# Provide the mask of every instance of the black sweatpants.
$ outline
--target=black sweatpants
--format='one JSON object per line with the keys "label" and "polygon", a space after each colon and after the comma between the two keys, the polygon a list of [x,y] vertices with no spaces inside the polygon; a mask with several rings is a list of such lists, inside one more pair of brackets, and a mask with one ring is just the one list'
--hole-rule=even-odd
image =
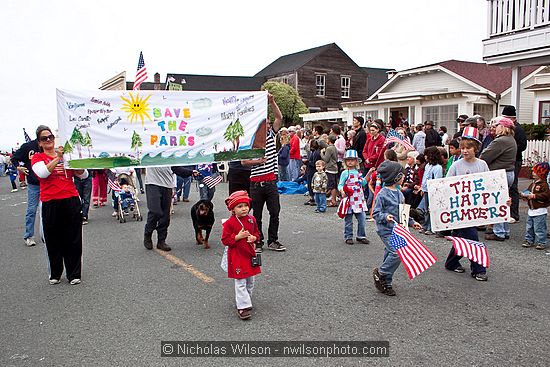
{"label": "black sweatpants", "polygon": [[65,266],[66,276],[69,281],[81,278],[82,238],[82,225],[81,202],[78,196],[68,198],[48,201],[42,203],[42,216],[44,236],[50,265],[50,279],[60,279],[63,272],[63,263]]}
{"label": "black sweatpants", "polygon": [[172,188],[163,187],[152,184],[146,184],[146,198],[148,211],[147,220],[144,232],[146,236],[152,235],[153,231],[156,230],[158,242],[165,242],[167,236],[167,232],[170,222],[170,212],[172,196]]}

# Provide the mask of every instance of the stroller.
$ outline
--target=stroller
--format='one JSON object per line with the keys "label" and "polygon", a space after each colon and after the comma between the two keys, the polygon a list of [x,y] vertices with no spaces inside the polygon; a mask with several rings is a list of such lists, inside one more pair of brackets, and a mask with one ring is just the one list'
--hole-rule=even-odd
{"label": "stroller", "polygon": [[[137,221],[142,221],[143,219],[139,207],[139,200],[137,196],[137,191],[132,178],[127,173],[120,174],[115,178],[114,173],[108,171],[108,184],[113,193],[113,201],[116,213],[116,219],[121,223],[125,223],[130,216]],[[123,189],[124,184],[128,186],[127,191]]]}

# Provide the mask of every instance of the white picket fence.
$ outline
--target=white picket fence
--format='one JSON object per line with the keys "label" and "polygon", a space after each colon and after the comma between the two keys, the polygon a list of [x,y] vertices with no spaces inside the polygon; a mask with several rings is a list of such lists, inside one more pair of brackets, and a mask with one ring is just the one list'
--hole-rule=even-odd
{"label": "white picket fence", "polygon": [[544,161],[548,161],[550,156],[550,140],[528,140],[526,149],[523,153],[523,166],[532,166],[537,163]]}

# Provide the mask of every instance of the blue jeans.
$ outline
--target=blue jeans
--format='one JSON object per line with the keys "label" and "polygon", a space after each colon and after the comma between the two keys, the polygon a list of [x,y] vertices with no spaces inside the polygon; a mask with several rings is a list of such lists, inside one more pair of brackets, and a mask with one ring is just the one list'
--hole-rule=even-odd
{"label": "blue jeans", "polygon": [[347,214],[344,219],[345,224],[344,229],[344,240],[353,239],[353,215],[357,220],[357,238],[361,239],[362,238],[366,238],[365,231],[365,212],[361,212],[357,213],[353,213]]}
{"label": "blue jeans", "polygon": [[546,235],[547,231],[547,213],[542,215],[534,216],[528,216],[526,224],[526,230],[525,239],[528,243],[533,244],[540,244],[545,246],[547,237]]}
{"label": "blue jeans", "polygon": [[184,178],[176,175],[176,195],[178,202],[181,197],[183,192]]}
{"label": "blue jeans", "polygon": [[289,181],[293,181],[297,178],[299,177],[300,172],[300,168],[302,163],[301,159],[291,159],[289,164],[287,168],[288,169]]}
{"label": "blue jeans", "polygon": [[25,219],[25,230],[24,239],[26,239],[34,236],[35,221],[37,210],[40,200],[40,186],[38,185],[28,184],[27,190],[27,194],[28,198],[27,207]]}
{"label": "blue jeans", "polygon": [[[500,222],[502,223],[497,223],[493,225],[493,232],[497,237],[501,238],[505,238],[505,237],[510,235],[510,231],[509,224],[508,222]],[[514,181],[514,171],[511,171],[506,173],[509,191]]]}
{"label": "blue jeans", "polygon": [[92,179],[91,175],[85,179],[81,179],[77,177],[74,178],[75,185],[77,190],[79,194],[82,205],[82,217],[87,219],[90,205],[91,194],[92,190]]}
{"label": "blue jeans", "polygon": [[278,168],[278,177],[279,181],[291,181],[289,175],[289,168],[290,164],[286,166],[279,165]]}
{"label": "blue jeans", "polygon": [[393,275],[399,266],[401,261],[398,255],[394,249],[389,242],[391,234],[383,235],[379,233],[379,235],[385,245],[383,261],[379,268],[379,273],[385,277],[386,284],[391,287],[392,283]]}
{"label": "blue jeans", "polygon": [[215,187],[211,188],[210,188],[205,184],[201,181],[199,184],[199,190],[200,200],[212,201],[215,191]]}
{"label": "blue jeans", "polygon": [[428,192],[425,192],[420,203],[418,207],[422,209],[424,212],[425,217],[425,221],[423,225],[423,229],[426,231],[431,231],[431,225],[430,216],[429,205]]}
{"label": "blue jeans", "polygon": [[325,212],[327,207],[326,193],[314,193],[314,196],[317,207],[317,210],[320,212]]}
{"label": "blue jeans", "polygon": [[192,176],[191,176],[183,179],[183,194],[182,192],[183,199],[188,199],[189,197],[191,186],[192,180]]}

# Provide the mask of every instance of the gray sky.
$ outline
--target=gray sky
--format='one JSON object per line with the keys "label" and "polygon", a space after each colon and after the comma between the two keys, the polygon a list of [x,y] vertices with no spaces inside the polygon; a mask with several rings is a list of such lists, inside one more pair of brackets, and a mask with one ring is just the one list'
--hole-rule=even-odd
{"label": "gray sky", "polygon": [[224,1],[213,0],[207,1],[77,0],[3,0],[0,15],[0,122],[2,129],[0,136],[0,150],[6,150],[23,142],[23,126],[34,139],[34,129],[41,123],[57,128],[55,89],[84,90],[98,89],[102,82],[122,71],[126,71],[128,80],[133,81],[140,51],[143,51],[150,82],[158,71],[163,82],[167,72],[198,74],[252,76],[280,56],[335,42],[360,66],[405,69],[446,60],[482,61],[482,41],[486,36],[486,0],[406,0],[336,1],[332,0]]}

